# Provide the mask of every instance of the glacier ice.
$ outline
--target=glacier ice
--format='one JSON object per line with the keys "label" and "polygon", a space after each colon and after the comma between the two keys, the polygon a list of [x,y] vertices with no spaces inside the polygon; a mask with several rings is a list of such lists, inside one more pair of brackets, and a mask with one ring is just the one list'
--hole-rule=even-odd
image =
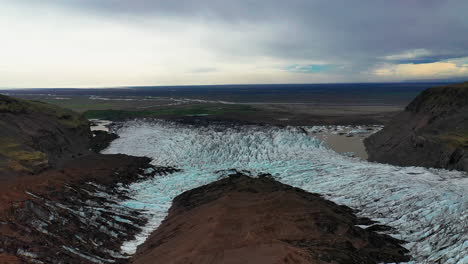
{"label": "glacier ice", "polygon": [[222,177],[228,169],[248,170],[251,174],[270,173],[279,181],[308,191],[322,194],[326,198],[340,204],[346,205],[358,210],[358,216],[371,218],[396,229],[386,232],[396,238],[407,241],[406,245],[414,259],[411,263],[467,263],[468,247],[468,175],[462,172],[414,167],[400,167],[369,162],[340,155],[329,149],[316,138],[306,135],[303,130],[295,127],[282,128],[266,126],[227,126],[217,125],[203,126],[185,125],[162,121],[145,122],[141,121],[130,121],[122,125],[117,132],[119,136],[104,153],[123,153],[131,155],[152,157],[155,165],[179,167],[182,171],[136,183],[128,187],[131,192],[130,199],[122,202],[122,205],[145,210],[150,221],[141,234],[133,241],[128,241],[121,247],[124,253],[134,253],[137,245],[141,244],[165,217],[174,197],[187,190],[209,183]]}

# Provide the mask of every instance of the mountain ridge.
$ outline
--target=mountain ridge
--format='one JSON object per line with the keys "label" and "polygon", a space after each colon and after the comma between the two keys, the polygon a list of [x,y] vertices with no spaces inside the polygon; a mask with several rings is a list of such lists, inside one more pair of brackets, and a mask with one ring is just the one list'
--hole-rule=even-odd
{"label": "mountain ridge", "polygon": [[369,160],[403,166],[419,166],[461,170],[468,171],[468,82],[430,88],[424,91],[419,95],[407,106],[403,112],[394,117],[384,129],[368,138],[364,142],[369,155]]}

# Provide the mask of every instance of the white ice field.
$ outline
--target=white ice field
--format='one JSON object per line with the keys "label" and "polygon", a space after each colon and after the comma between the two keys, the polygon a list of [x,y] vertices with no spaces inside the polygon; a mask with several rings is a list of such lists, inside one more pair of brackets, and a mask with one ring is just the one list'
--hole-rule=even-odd
{"label": "white ice field", "polygon": [[122,203],[127,206],[147,210],[150,223],[136,240],[125,243],[121,250],[131,254],[160,223],[165,217],[174,197],[187,190],[212,182],[227,174],[229,169],[248,170],[254,175],[261,172],[273,174],[278,181],[312,192],[318,193],[339,204],[343,204],[359,210],[358,215],[371,218],[396,229],[391,236],[409,242],[403,246],[409,249],[415,260],[410,263],[468,263],[468,175],[460,172],[412,167],[400,167],[368,162],[340,155],[329,149],[316,139],[304,133],[302,129],[294,128],[280,128],[264,126],[244,126],[227,128],[222,126],[198,127],[165,122],[156,122],[130,121],[117,131],[121,138],[114,141],[103,153],[123,153],[131,155],[152,157],[155,165],[174,166],[180,168],[181,172],[156,178],[131,185],[132,199]]}

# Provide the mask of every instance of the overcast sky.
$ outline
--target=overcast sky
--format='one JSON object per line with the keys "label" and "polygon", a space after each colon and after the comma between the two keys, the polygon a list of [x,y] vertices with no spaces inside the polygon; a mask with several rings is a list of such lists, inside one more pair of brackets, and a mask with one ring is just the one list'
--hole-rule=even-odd
{"label": "overcast sky", "polygon": [[0,87],[101,87],[147,85],[282,83],[365,82],[460,78],[468,77],[468,0],[236,0],[16,0],[0,0]]}

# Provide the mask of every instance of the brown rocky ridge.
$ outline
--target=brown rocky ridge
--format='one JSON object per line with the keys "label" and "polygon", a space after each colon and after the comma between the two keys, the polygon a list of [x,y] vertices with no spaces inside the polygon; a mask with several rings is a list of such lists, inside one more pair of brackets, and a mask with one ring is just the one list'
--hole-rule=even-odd
{"label": "brown rocky ridge", "polygon": [[139,233],[146,220],[141,211],[119,206],[118,202],[128,198],[126,189],[118,188],[143,179],[173,172],[172,168],[149,166],[149,158],[140,158],[123,155],[96,155],[75,158],[59,170],[48,170],[36,175],[30,175],[17,178],[0,180],[0,255],[0,263],[11,263],[7,259],[16,258],[23,263],[98,263],[102,262],[127,263],[127,258],[119,252],[123,242],[134,238],[135,234]]}
{"label": "brown rocky ridge", "polygon": [[403,166],[419,166],[452,169],[468,171],[468,82],[431,88],[424,91],[411,102],[402,113],[398,115],[379,132],[366,139],[365,143],[369,156],[369,160]]}
{"label": "brown rocky ridge", "polygon": [[89,149],[99,150],[106,147],[115,136],[99,133],[92,138],[88,121],[76,113],[47,104],[0,96],[0,263],[68,263],[128,263],[128,257],[120,253],[120,247],[124,241],[133,239],[147,221],[141,211],[119,206],[118,202],[128,198],[125,186],[137,181],[173,172],[174,168],[150,166],[150,159],[123,155],[104,155],[93,153]]}
{"label": "brown rocky ridge", "polygon": [[[168,215],[161,225],[137,251],[131,262],[132,264],[169,263],[278,263],[372,263],[408,261],[407,250],[399,245],[403,242],[389,236],[377,233],[371,230],[381,230],[386,228],[367,219],[356,217],[351,209],[326,200],[319,195],[311,193],[277,182],[269,175],[253,178],[237,173],[213,183],[185,192],[174,199]],[[360,224],[372,226],[366,229],[355,226]]]}

